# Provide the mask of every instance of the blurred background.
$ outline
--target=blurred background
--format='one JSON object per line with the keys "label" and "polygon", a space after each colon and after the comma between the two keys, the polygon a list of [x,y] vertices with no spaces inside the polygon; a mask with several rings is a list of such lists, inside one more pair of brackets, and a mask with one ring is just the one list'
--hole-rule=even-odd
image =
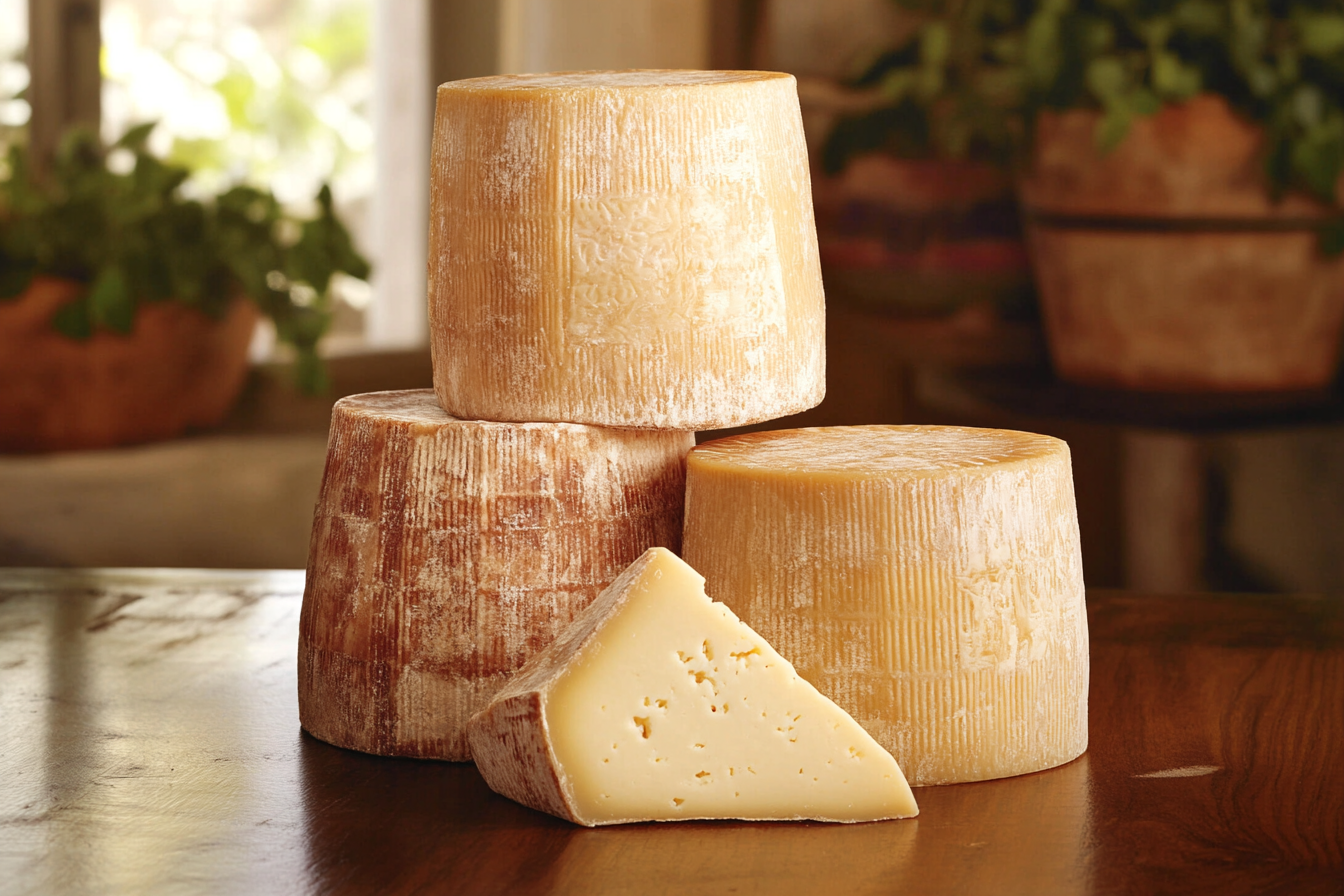
{"label": "blurred background", "polygon": [[[1344,23],[1302,2],[1300,73],[1281,45],[1240,48],[1254,28],[1201,0],[1173,1],[1166,33],[1145,19],[1131,48],[1121,21],[1080,33],[1090,55],[1075,67],[1045,42],[1090,24],[1005,13],[992,21],[957,19],[958,4],[906,4],[877,0],[0,0],[0,150],[20,146],[35,167],[61,171],[62,133],[83,124],[112,146],[137,123],[158,122],[142,142],[106,154],[109,171],[129,152],[155,156],[184,174],[174,190],[203,202],[241,183],[266,191],[298,222],[323,214],[323,184],[351,242],[318,300],[302,278],[263,286],[290,304],[245,326],[249,363],[209,427],[190,420],[174,438],[109,435],[110,443],[10,440],[0,458],[0,566],[303,567],[332,401],[348,393],[430,386],[424,274],[433,85],[494,73],[617,68],[744,68],[788,71],[799,78],[828,301],[828,395],[821,407],[763,428],[866,423],[947,423],[1031,430],[1067,439],[1073,457],[1088,586],[1154,590],[1344,591],[1344,406],[1338,388],[1339,318],[1344,317],[1344,268],[1324,251],[1339,164],[1330,160],[1344,124],[1323,85],[1344,84]],[[1230,295],[1260,282],[1236,266],[1252,256],[1305,258],[1280,290],[1311,298],[1307,306],[1268,307],[1250,290],[1252,330],[1263,335],[1277,323],[1324,350],[1326,374],[1277,382],[1242,380],[1224,361],[1250,354],[1237,335],[1195,350],[1173,343],[1164,310],[1187,279],[1215,317],[1196,328],[1221,334]],[[1329,181],[1316,198],[1270,202],[1273,187],[1208,200],[1200,147],[1228,158],[1242,132],[1220,122],[1218,100],[1197,127],[1169,117],[1222,90],[1197,68],[1224,36],[1249,73],[1221,95],[1243,116],[1294,108],[1296,131],[1270,131],[1306,183]],[[1075,305],[1092,296],[1145,316],[1129,347],[1145,360],[1107,373],[1091,363],[1120,341],[1118,317],[1087,328]],[[1057,115],[1061,150],[1018,133],[1026,116],[1001,114],[995,78]],[[293,370],[317,310],[324,381],[317,395],[295,388]],[[91,315],[115,323],[110,289],[95,288]],[[2,389],[17,395],[27,355],[4,370]],[[1174,131],[1193,133],[1194,150],[1169,150]],[[1276,146],[1252,135],[1246,153],[1273,156]],[[1155,212],[1130,201],[1145,190],[1158,192]],[[1257,88],[1258,59],[1278,60]],[[1105,167],[1129,161],[1141,169],[1134,177]],[[1073,126],[1087,127],[1081,145],[1066,142]],[[1171,370],[1204,352],[1203,368]],[[34,410],[9,410],[15,429]],[[18,214],[17,191],[0,216]],[[13,155],[0,180],[18,177]],[[8,313],[0,303],[0,354]]]}

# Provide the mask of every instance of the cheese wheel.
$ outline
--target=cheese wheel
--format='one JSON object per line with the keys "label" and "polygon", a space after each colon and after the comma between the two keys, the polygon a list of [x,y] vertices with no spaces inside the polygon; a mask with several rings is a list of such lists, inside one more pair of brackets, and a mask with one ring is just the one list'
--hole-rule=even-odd
{"label": "cheese wheel", "polygon": [[500,76],[447,83],[439,87],[431,163],[429,305],[435,388],[442,407],[458,416],[497,420],[548,420],[646,428],[712,429],[770,419],[815,406],[824,396],[824,306],[807,159],[794,77],[785,74],[752,72],[636,71]]}
{"label": "cheese wheel", "polygon": [[1068,447],[1061,440],[1028,433],[939,426],[862,426],[752,433],[701,444],[689,455],[684,557],[706,577],[707,589],[792,659],[800,674],[853,715],[898,761],[912,784],[938,784],[989,779],[1045,769],[1073,759],[1086,750],[1089,655],[1080,547]]}
{"label": "cheese wheel", "polygon": [[366,394],[340,400],[334,407],[326,466],[315,516],[300,627],[299,660],[299,721],[310,733],[333,744],[377,754],[467,760],[465,725],[509,676],[581,611],[634,559],[652,545],[678,547],[684,490],[684,456],[694,442],[690,433],[635,431],[552,423],[506,424],[457,420],[440,410],[430,390]]}
{"label": "cheese wheel", "polygon": [[588,826],[638,821],[704,819],[867,821],[915,816],[919,808],[898,765],[851,717],[797,675],[790,664],[727,608],[706,596],[703,577],[665,548],[647,551],[544,651],[528,663],[470,723],[469,737],[479,770],[492,789],[532,807]]}

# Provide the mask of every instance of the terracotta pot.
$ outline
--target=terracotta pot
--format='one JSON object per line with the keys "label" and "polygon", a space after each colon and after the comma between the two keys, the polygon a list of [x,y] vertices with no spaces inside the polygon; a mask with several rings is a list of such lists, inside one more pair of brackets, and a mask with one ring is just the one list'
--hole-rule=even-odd
{"label": "terracotta pot", "polygon": [[1075,382],[1152,391],[1259,391],[1319,389],[1328,386],[1338,366],[1344,318],[1344,258],[1326,259],[1316,250],[1319,225],[1339,212],[1300,194],[1272,202],[1262,177],[1263,137],[1258,127],[1237,117],[1220,97],[1208,95],[1135,121],[1125,140],[1110,154],[1099,153],[1094,140],[1097,113],[1076,111],[1039,117],[1032,163],[1020,189],[1051,356],[1059,377]]}
{"label": "terracotta pot", "polygon": [[107,447],[174,437],[193,427],[207,427],[219,423],[235,401],[246,377],[248,345],[259,313],[246,299],[234,300],[223,320],[215,320],[176,302],[141,305],[131,335],[98,332],[88,341],[72,341],[53,330],[50,322],[57,309],[77,296],[82,286],[65,280],[39,277],[22,297],[0,307],[0,451],[48,451]]}
{"label": "terracotta pot", "polygon": [[907,160],[876,153],[855,157],[841,175],[830,177],[813,173],[813,194],[822,267],[829,299],[871,310],[906,316],[946,315],[971,304],[995,306],[1011,313],[1031,305],[1031,277],[1010,178],[1001,170],[987,165],[947,160]]}

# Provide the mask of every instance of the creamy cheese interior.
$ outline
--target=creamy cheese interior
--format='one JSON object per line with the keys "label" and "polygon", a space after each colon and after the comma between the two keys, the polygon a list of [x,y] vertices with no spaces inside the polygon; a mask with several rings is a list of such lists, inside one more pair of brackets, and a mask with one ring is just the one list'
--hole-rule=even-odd
{"label": "creamy cheese interior", "polygon": [[796,674],[791,664],[724,606],[706,597],[702,577],[669,552],[663,550],[632,585],[625,605],[595,636],[546,696],[545,717],[556,759],[565,776],[577,810],[587,823],[632,819],[739,818],[823,818],[849,822],[916,815],[916,804],[897,762],[848,715]]}

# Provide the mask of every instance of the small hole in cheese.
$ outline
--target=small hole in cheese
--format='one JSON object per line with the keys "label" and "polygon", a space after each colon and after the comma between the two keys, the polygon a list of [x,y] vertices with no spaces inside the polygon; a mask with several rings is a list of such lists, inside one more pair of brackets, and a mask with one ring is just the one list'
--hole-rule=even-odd
{"label": "small hole in cheese", "polygon": [[672,802],[673,802],[674,806],[680,807],[684,803],[684,799],[680,798],[673,798]]}
{"label": "small hole in cheese", "polygon": [[648,717],[633,717],[634,724],[641,730],[641,734],[644,739],[648,739],[650,736],[650,726]]}

